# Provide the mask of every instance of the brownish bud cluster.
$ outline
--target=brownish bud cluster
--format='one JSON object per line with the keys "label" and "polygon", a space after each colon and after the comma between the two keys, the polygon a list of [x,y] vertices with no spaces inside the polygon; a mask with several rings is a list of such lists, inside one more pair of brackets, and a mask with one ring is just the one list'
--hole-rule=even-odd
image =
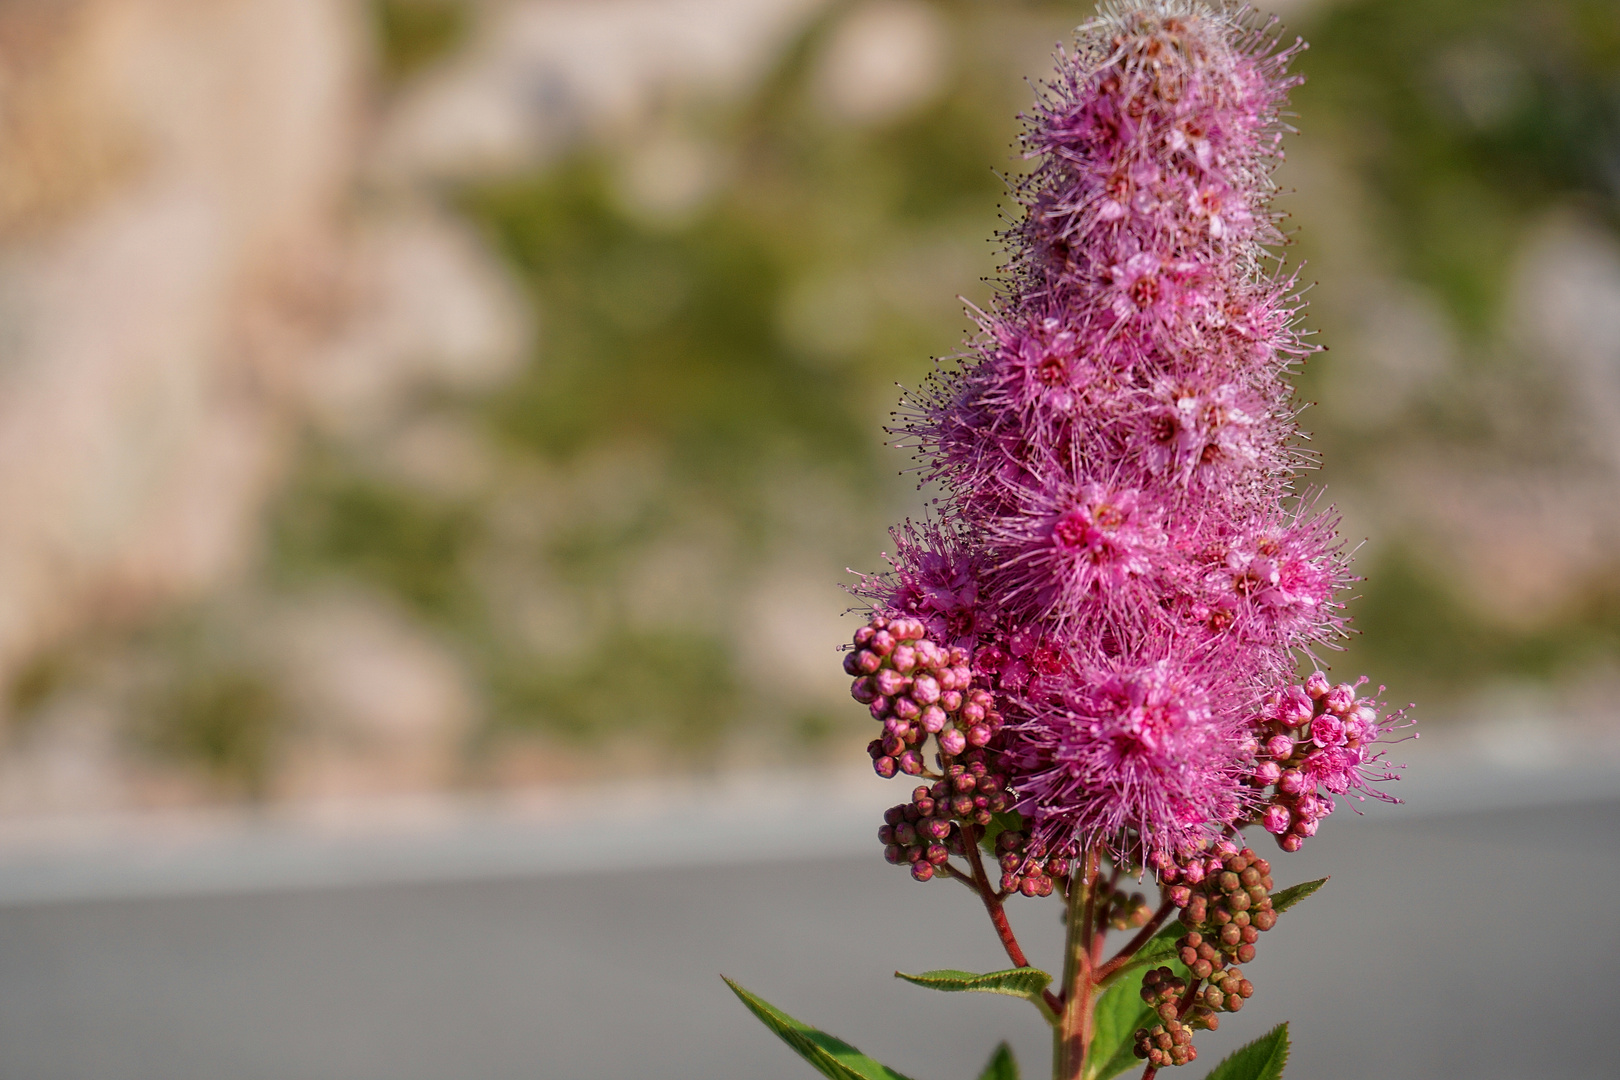
{"label": "brownish bud cluster", "polygon": [[1196,1059],[1198,1053],[1192,1043],[1192,1025],[1181,1023],[1180,1016],[1182,1000],[1187,992],[1188,984],[1167,966],[1146,972],[1140,993],[1144,1002],[1153,1007],[1160,1022],[1150,1028],[1140,1028],[1134,1034],[1134,1055],[1148,1061],[1153,1067],[1180,1066]]}
{"label": "brownish bud cluster", "polygon": [[1182,960],[1197,978],[1207,978],[1230,962],[1251,963],[1259,933],[1271,929],[1277,921],[1270,894],[1273,884],[1268,861],[1258,858],[1251,849],[1245,848],[1237,853],[1208,860],[1202,876],[1194,882],[1193,875],[1183,874],[1184,884],[1170,889],[1171,898],[1181,910],[1179,919],[1191,932],[1178,941]]}
{"label": "brownish bud cluster", "polygon": [[913,789],[911,801],[887,809],[878,834],[887,862],[910,866],[914,878],[920,881],[930,880],[951,855],[966,856],[961,825],[968,822],[982,827],[990,823],[992,813],[1007,809],[1006,778],[988,766],[984,751],[971,750],[945,768],[945,775],[931,785],[920,785]]}
{"label": "brownish bud cluster", "polygon": [[1121,889],[1108,890],[1106,884],[1099,884],[1097,906],[1099,921],[1115,930],[1136,929],[1146,924],[1152,916],[1153,910],[1142,892],[1127,893]]}
{"label": "brownish bud cluster", "polygon": [[1070,867],[1070,859],[1049,856],[1038,841],[1034,841],[1024,832],[1008,829],[997,835],[995,848],[1002,874],[1001,887],[1004,892],[1018,892],[1030,897],[1051,895],[1054,889],[1054,879],[1067,877]]}
{"label": "brownish bud cluster", "polygon": [[[1221,973],[1210,981],[1197,996],[1194,1012],[1237,1012],[1242,1008],[1245,1001],[1253,995],[1254,989],[1253,984],[1243,976],[1240,969],[1233,967]],[[1213,1028],[1217,1026],[1213,1016],[1207,1016],[1205,1026]]]}

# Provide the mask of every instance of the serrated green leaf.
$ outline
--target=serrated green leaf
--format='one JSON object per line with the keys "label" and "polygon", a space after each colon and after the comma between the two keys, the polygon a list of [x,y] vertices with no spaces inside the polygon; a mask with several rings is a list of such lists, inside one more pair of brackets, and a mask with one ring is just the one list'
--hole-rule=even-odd
{"label": "serrated green leaf", "polygon": [[979,1080],[1019,1080],[1018,1066],[1009,1044],[1004,1041],[999,1045],[980,1075]]}
{"label": "serrated green leaf", "polygon": [[940,969],[912,975],[896,971],[895,977],[929,988],[949,992],[973,991],[994,993],[1025,998],[1035,1004],[1049,1023],[1056,1023],[1056,1018],[1042,993],[1052,980],[1052,975],[1038,969],[1026,967],[983,974],[978,974],[952,969]]}
{"label": "serrated green leaf", "polygon": [[978,974],[952,969],[938,969],[915,975],[895,971],[896,977],[920,986],[948,992],[973,991],[996,993],[1021,997],[1038,997],[1052,980],[1052,975],[1029,966],[982,974]]}
{"label": "serrated green leaf", "polygon": [[1241,1048],[1225,1059],[1208,1074],[1206,1080],[1279,1080],[1288,1059],[1290,1048],[1287,1022],[1280,1024],[1265,1035]]}
{"label": "serrated green leaf", "polygon": [[1272,896],[1272,904],[1273,910],[1279,913],[1284,912],[1320,889],[1330,879],[1324,878],[1291,886]]}
{"label": "serrated green leaf", "polygon": [[1115,983],[1101,994],[1095,1006],[1093,1039],[1087,1057],[1084,1080],[1108,1080],[1138,1063],[1133,1052],[1135,1031],[1149,1023],[1154,1011],[1140,998],[1138,981],[1125,980]]}
{"label": "serrated green leaf", "polygon": [[808,1025],[794,1019],[722,975],[727,984],[751,1012],[810,1064],[830,1080],[909,1080],[902,1075],[863,1054],[851,1045]]}

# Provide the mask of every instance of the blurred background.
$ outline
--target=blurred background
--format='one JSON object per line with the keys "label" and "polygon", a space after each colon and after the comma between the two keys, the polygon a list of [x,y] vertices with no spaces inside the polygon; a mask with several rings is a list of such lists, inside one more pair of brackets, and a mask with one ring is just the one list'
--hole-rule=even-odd
{"label": "blurred background", "polygon": [[[0,815],[22,815],[488,789],[614,776],[845,761],[868,734],[835,662],[847,568],[879,568],[887,527],[922,504],[880,428],[899,393],[963,338],[961,300],[984,303],[1018,111],[1086,6],[1069,0],[598,0],[8,0],[0,6],[0,663]],[[1337,666],[1422,702],[1424,724],[1538,725],[1587,743],[1614,739],[1620,628],[1620,20],[1610,0],[1293,0],[1282,14],[1312,41],[1282,182],[1322,344],[1299,381],[1325,484],[1359,550],[1358,638]]]}
{"label": "blurred background", "polygon": [[[1062,0],[0,0],[0,833],[33,852],[94,821],[129,838],[150,823],[305,808],[523,804],[544,824],[580,785],[644,781],[612,797],[647,821],[689,777],[768,800],[743,777],[859,774],[869,726],[836,662],[850,568],[881,568],[887,528],[923,504],[881,429],[895,403],[968,329],[960,301],[986,302],[1020,109],[1089,4]],[[1612,0],[1290,0],[1277,10],[1310,44],[1281,182],[1321,344],[1298,381],[1324,484],[1358,550],[1357,638],[1334,665],[1420,703],[1425,731],[1498,763],[1620,762],[1620,83],[1620,11]]]}

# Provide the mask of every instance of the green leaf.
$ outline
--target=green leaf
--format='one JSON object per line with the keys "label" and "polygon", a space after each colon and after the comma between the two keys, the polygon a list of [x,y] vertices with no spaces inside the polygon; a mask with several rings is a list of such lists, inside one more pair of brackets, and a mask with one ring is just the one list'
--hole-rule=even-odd
{"label": "green leaf", "polygon": [[1133,1052],[1135,1030],[1150,1025],[1153,1011],[1140,997],[1139,984],[1135,979],[1115,983],[1101,994],[1095,1006],[1093,1039],[1089,1050],[1083,1080],[1107,1080],[1139,1063]]}
{"label": "green leaf", "polygon": [[999,1045],[980,1075],[979,1080],[1019,1080],[1019,1073],[1016,1060],[1008,1043],[1004,1041]]}
{"label": "green leaf", "polygon": [[1272,896],[1272,905],[1274,910],[1279,913],[1284,912],[1320,889],[1330,879],[1324,878],[1292,886]]}
{"label": "green leaf", "polygon": [[1056,1018],[1042,993],[1052,980],[1051,974],[1031,967],[1024,967],[984,974],[978,974],[952,969],[940,969],[912,975],[896,971],[894,976],[920,986],[948,992],[971,991],[995,993],[1025,998],[1035,1004],[1049,1023],[1056,1023]]}
{"label": "green leaf", "polygon": [[902,1075],[861,1053],[855,1048],[832,1036],[792,1018],[722,975],[726,983],[755,1016],[829,1080],[909,1080]]}
{"label": "green leaf", "polygon": [[932,970],[916,975],[895,972],[896,977],[918,985],[947,992],[972,991],[996,993],[1020,997],[1039,997],[1052,980],[1052,975],[1038,969],[1026,967],[1010,969],[984,974],[977,974],[951,969]]}
{"label": "green leaf", "polygon": [[1280,1024],[1265,1035],[1241,1048],[1225,1059],[1208,1074],[1206,1080],[1279,1080],[1287,1061],[1290,1048],[1287,1022]]}

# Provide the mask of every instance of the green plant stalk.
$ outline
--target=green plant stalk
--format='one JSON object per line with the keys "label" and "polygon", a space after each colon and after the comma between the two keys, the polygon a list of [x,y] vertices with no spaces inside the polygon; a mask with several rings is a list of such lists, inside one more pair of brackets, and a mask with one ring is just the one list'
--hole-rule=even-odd
{"label": "green plant stalk", "polygon": [[1054,1080],[1080,1080],[1094,1029],[1093,1020],[1096,985],[1094,955],[1095,894],[1100,860],[1097,852],[1088,848],[1082,852],[1069,885],[1063,980],[1063,1008],[1054,1031]]}

